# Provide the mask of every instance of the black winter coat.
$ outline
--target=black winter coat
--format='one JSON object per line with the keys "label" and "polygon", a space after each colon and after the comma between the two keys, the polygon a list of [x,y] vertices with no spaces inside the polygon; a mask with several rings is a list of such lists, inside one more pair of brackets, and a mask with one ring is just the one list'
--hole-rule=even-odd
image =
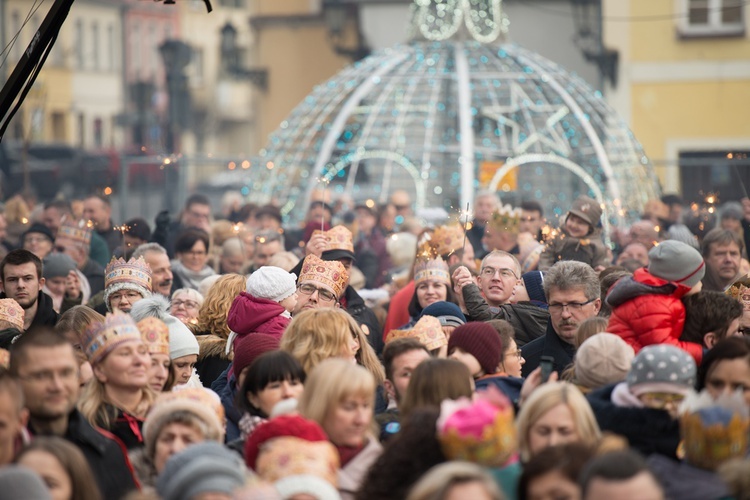
{"label": "black winter coat", "polygon": [[550,356],[554,358],[554,362],[553,369],[560,375],[565,368],[572,363],[575,352],[575,347],[561,339],[555,331],[550,321],[547,326],[546,333],[542,336],[528,343],[521,348],[523,357],[526,361],[522,368],[522,376],[525,378],[540,365],[542,356]]}

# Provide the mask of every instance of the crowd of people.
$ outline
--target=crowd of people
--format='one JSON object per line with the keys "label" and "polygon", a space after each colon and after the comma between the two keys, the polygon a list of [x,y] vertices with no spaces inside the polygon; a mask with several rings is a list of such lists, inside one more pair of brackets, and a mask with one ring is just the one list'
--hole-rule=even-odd
{"label": "crowd of people", "polygon": [[604,233],[602,205],[581,195],[558,220],[546,219],[542,206],[534,200],[504,207],[495,192],[477,192],[471,214],[428,222],[415,211],[408,193],[396,190],[386,204],[314,198],[299,226],[286,224],[278,206],[256,206],[229,192],[217,208],[202,194],[191,195],[177,218],[163,211],[152,224],[139,217],[115,225],[109,199],[99,196],[34,205],[18,196],[6,201],[0,232],[0,498],[74,500],[121,499],[334,499],[481,500],[750,499],[750,455],[750,198],[717,206],[686,206],[676,194],[647,202],[640,220]]}

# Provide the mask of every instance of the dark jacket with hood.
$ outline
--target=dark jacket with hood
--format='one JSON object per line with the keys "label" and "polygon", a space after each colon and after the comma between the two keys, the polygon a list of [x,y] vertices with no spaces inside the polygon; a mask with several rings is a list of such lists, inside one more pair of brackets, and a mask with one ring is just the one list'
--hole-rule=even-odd
{"label": "dark jacket with hood", "polygon": [[[63,438],[78,448],[83,454],[91,469],[104,499],[117,499],[122,498],[128,493],[139,488],[132,467],[123,444],[106,431],[94,429],[88,422],[75,408],[68,416],[68,427]],[[30,423],[28,430],[33,435],[40,435]]]}
{"label": "dark jacket with hood", "polygon": [[672,419],[668,412],[656,409],[620,406],[616,405],[612,399],[612,394],[617,384],[607,386],[592,392],[586,396],[601,430],[613,432],[627,438],[630,446],[646,456],[654,453],[658,453],[671,458],[675,458],[680,439],[679,421]]}
{"label": "dark jacket with hood", "polygon": [[199,344],[199,351],[198,360],[195,367],[202,383],[205,388],[210,388],[213,382],[219,379],[221,375],[227,368],[231,362],[227,353],[226,354],[227,339],[209,332],[196,333],[196,338]]}
{"label": "dark jacket with hood", "polygon": [[520,347],[544,335],[549,321],[549,312],[541,307],[528,302],[522,302],[514,304],[505,304],[495,308],[489,306],[482,295],[480,288],[476,285],[470,284],[463,288],[462,293],[467,311],[467,318],[471,321],[487,321],[493,319],[500,319],[508,321],[514,327],[516,344]]}
{"label": "dark jacket with hood", "polygon": [[214,382],[210,385],[210,389],[219,395],[226,414],[226,430],[225,441],[229,443],[240,438],[241,434],[239,426],[239,421],[242,417],[242,412],[236,406],[235,402],[238,388],[236,380],[231,370],[231,363],[228,368],[216,378]]}
{"label": "dark jacket with hood", "polygon": [[551,356],[554,360],[553,369],[560,375],[565,368],[572,363],[575,352],[575,347],[561,339],[553,327],[550,321],[547,326],[546,333],[542,336],[525,345],[521,348],[523,357],[526,361],[522,368],[522,377],[528,377],[530,373],[540,365],[542,356]]}

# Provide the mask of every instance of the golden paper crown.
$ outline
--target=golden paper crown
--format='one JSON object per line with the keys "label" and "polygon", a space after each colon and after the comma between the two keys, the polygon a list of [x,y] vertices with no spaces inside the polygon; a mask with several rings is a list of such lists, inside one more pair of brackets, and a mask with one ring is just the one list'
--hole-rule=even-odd
{"label": "golden paper crown", "polygon": [[86,247],[90,246],[93,230],[90,224],[84,220],[75,220],[66,218],[62,221],[57,234],[58,237],[67,237],[76,243]]}
{"label": "golden paper crown", "polygon": [[448,340],[444,333],[439,319],[432,316],[423,316],[415,325],[411,331],[411,336],[415,337],[430,351],[437,349],[448,344]]}
{"label": "golden paper crown", "polygon": [[320,478],[337,487],[337,474],[339,466],[339,456],[334,446],[329,441],[321,441],[313,442],[292,436],[282,436],[270,440],[264,444],[262,453],[258,456],[255,469],[259,476],[266,481],[275,482],[288,476],[312,475]]}
{"label": "golden paper crown", "polygon": [[[472,462],[487,467],[501,467],[517,452],[517,436],[513,408],[504,396],[499,395],[499,389],[491,387],[486,391],[478,393],[475,402],[464,398],[458,401],[446,400],[441,404],[441,414],[438,420],[438,438],[443,452],[448,459]],[[489,400],[504,398],[505,402],[499,405]]]}
{"label": "golden paper crown", "polygon": [[393,329],[387,333],[385,340],[386,345],[387,344],[397,339],[402,338],[410,337],[413,329],[405,329],[401,330],[397,329]]}
{"label": "golden paper crown", "polygon": [[313,232],[313,236],[320,234],[322,234],[326,241],[326,248],[322,251],[337,250],[343,250],[354,253],[353,238],[351,231],[344,226],[338,225],[328,231],[314,230]]}
{"label": "golden paper crown", "polygon": [[442,257],[446,258],[451,254],[463,248],[465,238],[463,229],[460,225],[453,224],[436,227],[430,239],[430,243],[435,249],[436,254]]}
{"label": "golden paper crown", "polygon": [[312,254],[306,257],[303,263],[298,282],[300,284],[307,281],[317,282],[325,285],[331,289],[339,299],[345,290],[349,280],[349,276],[345,268],[341,262],[337,261],[325,261]]}
{"label": "golden paper crown", "polygon": [[138,322],[137,326],[144,342],[147,346],[150,354],[164,354],[169,356],[170,352],[169,347],[169,328],[164,322],[157,318],[153,317],[147,317]]}
{"label": "golden paper crown", "polygon": [[152,411],[172,408],[176,406],[184,407],[184,403],[190,404],[203,410],[199,415],[203,417],[209,417],[217,422],[222,429],[225,425],[225,409],[216,393],[203,387],[191,387],[185,386],[173,390],[169,392],[160,393],[152,406]]}
{"label": "golden paper crown", "polygon": [[113,285],[119,283],[131,283],[139,286],[150,292],[152,291],[152,273],[150,267],[146,262],[142,256],[137,259],[132,258],[127,262],[122,258],[115,259],[114,256],[105,269],[105,289]]}
{"label": "golden paper crown", "polygon": [[424,260],[418,259],[415,264],[414,280],[415,286],[426,280],[434,280],[446,284],[449,288],[451,285],[449,270],[448,265],[444,262],[442,258],[438,257],[430,260]]}
{"label": "golden paper crown", "polygon": [[750,429],[750,419],[737,412],[733,413],[727,422],[708,423],[704,421],[706,409],[698,412],[684,414],[680,421],[685,457],[689,463],[698,467],[709,470],[713,470],[726,461],[732,458],[744,457],[748,450],[748,433]]}
{"label": "golden paper crown", "polygon": [[505,205],[495,212],[494,211],[488,223],[488,225],[494,230],[502,232],[520,233],[520,226],[521,210],[517,208],[513,208],[509,205]]}
{"label": "golden paper crown", "polygon": [[136,324],[129,315],[122,313],[108,313],[103,323],[96,322],[91,324],[85,331],[83,335],[83,340],[84,350],[91,364],[95,364],[117,347],[127,342],[134,341],[142,342],[141,335]]}
{"label": "golden paper crown", "polygon": [[734,298],[743,304],[744,311],[750,311],[750,274],[741,277],[734,282],[724,293]]}
{"label": "golden paper crown", "polygon": [[7,298],[5,299],[0,299],[0,320],[8,322],[15,326],[19,330],[24,330],[24,320],[25,314],[24,309],[13,299]]}
{"label": "golden paper crown", "polygon": [[10,358],[10,353],[8,350],[0,348],[0,367],[7,369],[9,368]]}

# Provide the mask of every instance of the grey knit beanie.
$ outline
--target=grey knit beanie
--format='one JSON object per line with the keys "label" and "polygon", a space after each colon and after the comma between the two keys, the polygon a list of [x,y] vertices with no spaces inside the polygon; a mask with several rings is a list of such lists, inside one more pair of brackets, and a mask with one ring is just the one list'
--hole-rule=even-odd
{"label": "grey knit beanie", "polygon": [[627,386],[631,393],[637,396],[649,392],[672,392],[686,394],[694,387],[696,379],[696,365],[692,357],[686,352],[678,347],[666,344],[647,346],[640,350],[633,360],[632,367],[626,378]]}
{"label": "grey knit beanie", "polygon": [[652,275],[665,280],[687,286],[691,288],[701,281],[705,273],[705,263],[699,251],[685,243],[673,240],[668,240],[660,243],[649,251],[649,263],[648,270]]}
{"label": "grey knit beanie", "polygon": [[66,277],[72,271],[76,269],[76,264],[70,256],[60,253],[51,253],[44,258],[43,263],[43,278],[48,279],[62,277]]}

